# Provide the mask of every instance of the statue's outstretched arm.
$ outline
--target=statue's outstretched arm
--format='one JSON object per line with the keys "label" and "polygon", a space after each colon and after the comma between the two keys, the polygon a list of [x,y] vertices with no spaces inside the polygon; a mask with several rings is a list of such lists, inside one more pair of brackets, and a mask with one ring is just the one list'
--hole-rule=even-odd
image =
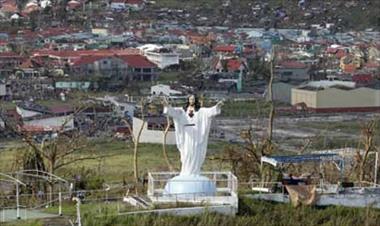
{"label": "statue's outstretched arm", "polygon": [[207,112],[208,117],[213,117],[220,114],[221,112],[221,107],[222,107],[224,103],[223,101],[219,101],[217,104],[212,107],[208,108],[205,108],[205,109]]}
{"label": "statue's outstretched arm", "polygon": [[163,111],[164,114],[166,114],[171,117],[176,118],[180,117],[181,113],[182,113],[180,108],[173,108],[169,103],[169,102],[166,97],[162,97],[161,102],[164,108]]}

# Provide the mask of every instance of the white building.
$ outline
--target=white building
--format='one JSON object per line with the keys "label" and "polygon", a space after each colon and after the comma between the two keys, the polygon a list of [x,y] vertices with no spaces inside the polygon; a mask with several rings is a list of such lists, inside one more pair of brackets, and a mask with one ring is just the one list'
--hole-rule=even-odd
{"label": "white building", "polygon": [[172,50],[159,45],[152,44],[149,44],[138,47],[142,53],[144,55],[151,61],[157,65],[160,69],[166,68],[166,67],[179,64],[179,58],[180,58],[179,54],[173,51]]}
{"label": "white building", "polygon": [[151,95],[155,95],[162,96],[162,95],[173,98],[177,97],[181,97],[183,95],[182,92],[172,89],[171,88],[169,85],[159,84],[157,85],[151,86]]}
{"label": "white building", "polygon": [[[156,143],[161,144],[163,143],[164,135],[164,130],[166,126],[166,117],[145,117],[146,122],[143,128],[140,138],[139,142],[142,143]],[[144,121],[139,118],[135,117],[133,117],[133,134],[136,138],[143,123],[143,122]],[[171,145],[175,145],[176,143],[174,128],[173,130],[169,130],[169,131],[166,138],[166,144]]]}

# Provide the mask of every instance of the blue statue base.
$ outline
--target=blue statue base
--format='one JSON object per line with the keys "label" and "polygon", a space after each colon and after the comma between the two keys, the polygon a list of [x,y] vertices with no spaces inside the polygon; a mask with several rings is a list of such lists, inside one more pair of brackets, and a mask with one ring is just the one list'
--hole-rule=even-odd
{"label": "blue statue base", "polygon": [[171,195],[175,196],[179,198],[191,198],[195,196],[215,196],[216,192],[216,187],[215,183],[208,178],[204,176],[196,175],[179,175],[169,180],[165,187],[164,195]]}

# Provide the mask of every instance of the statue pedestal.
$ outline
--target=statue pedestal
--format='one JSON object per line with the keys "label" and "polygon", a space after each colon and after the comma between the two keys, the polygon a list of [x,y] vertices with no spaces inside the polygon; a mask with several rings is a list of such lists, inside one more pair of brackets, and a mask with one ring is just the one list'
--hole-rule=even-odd
{"label": "statue pedestal", "polygon": [[181,198],[191,198],[195,196],[216,196],[216,186],[214,181],[212,181],[207,177],[199,175],[179,175],[169,180],[166,185],[164,191],[163,195],[174,196]]}

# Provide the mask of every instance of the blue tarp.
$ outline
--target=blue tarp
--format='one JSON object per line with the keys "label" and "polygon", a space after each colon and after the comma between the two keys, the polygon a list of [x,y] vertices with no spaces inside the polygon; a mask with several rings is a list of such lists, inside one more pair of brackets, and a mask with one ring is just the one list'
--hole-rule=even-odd
{"label": "blue tarp", "polygon": [[268,163],[276,167],[280,164],[298,163],[309,162],[320,162],[333,161],[337,162],[342,166],[343,162],[343,158],[340,156],[336,154],[309,154],[305,155],[299,155],[279,156],[265,156],[261,157],[261,161],[264,162]]}

